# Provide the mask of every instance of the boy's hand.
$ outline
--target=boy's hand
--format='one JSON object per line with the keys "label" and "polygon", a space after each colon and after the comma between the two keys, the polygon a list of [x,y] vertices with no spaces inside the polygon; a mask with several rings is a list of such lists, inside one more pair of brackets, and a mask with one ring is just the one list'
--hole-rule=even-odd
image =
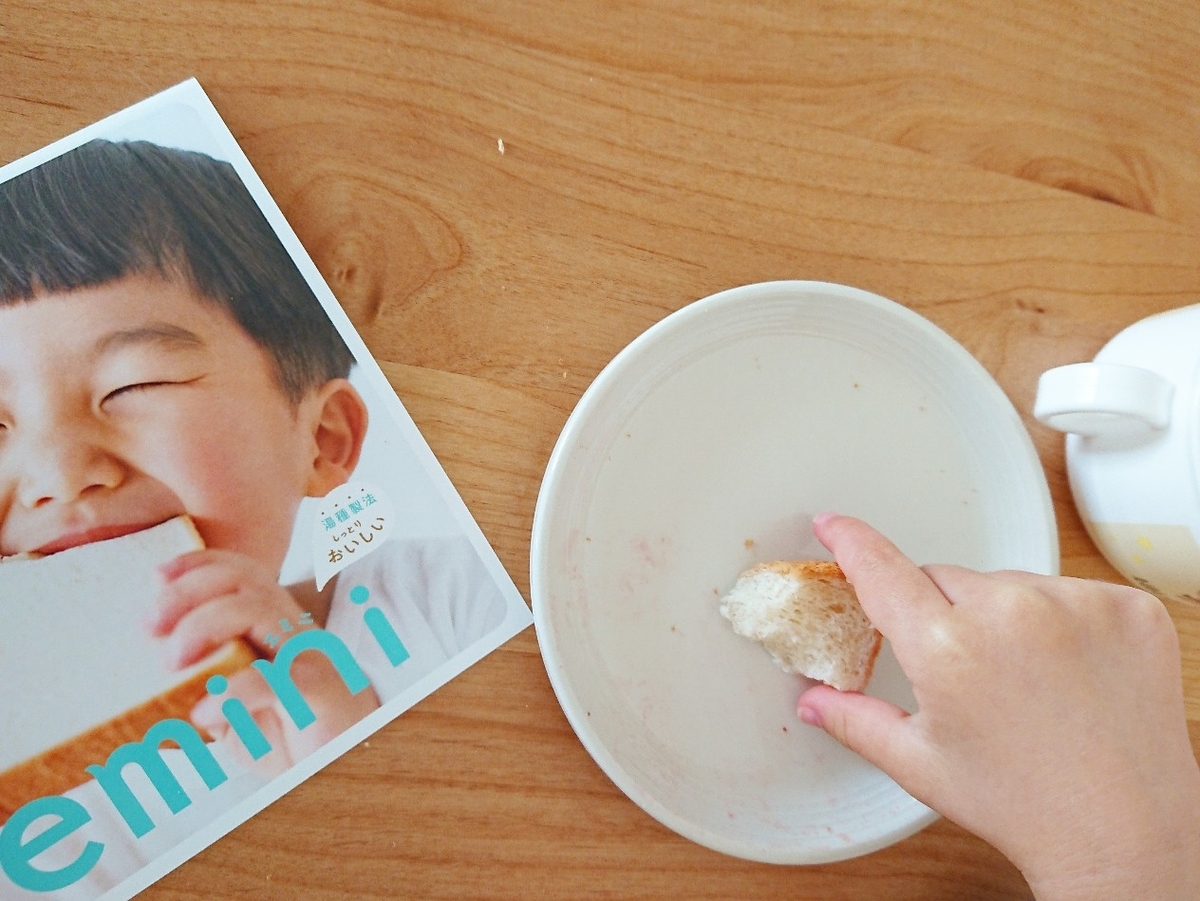
{"label": "boy's hand", "polygon": [[[155,620],[149,624],[153,635],[163,636],[171,665],[180,669],[193,664],[220,646],[239,637],[247,640],[265,659],[272,659],[284,639],[300,630],[316,626],[299,625],[304,612],[289,592],[256,560],[233,551],[206,549],[182,555],[160,569],[165,582]],[[312,708],[317,720],[299,731],[258,672],[250,667],[230,677],[228,690],[220,696],[205,696],[192,711],[193,723],[224,743],[247,764],[250,758],[220,712],[220,706],[229,696],[242,699],[273,749],[252,766],[266,776],[278,774],[380,706],[372,688],[352,696],[332,664],[320,653],[301,653],[292,664],[291,673],[298,688]],[[281,624],[285,619],[294,629],[284,633]]]}
{"label": "boy's hand", "polygon": [[856,519],[825,515],[813,522],[816,535],[836,556],[871,619],[889,641],[913,687],[919,711],[911,715],[883,700],[817,685],[800,697],[800,714],[888,773],[911,794],[991,843],[1021,868],[1039,898],[1200,898],[1200,774],[1186,728],[1177,637],[1165,607],[1149,594],[1112,584],[1015,572],[980,573],[952,566],[917,567],[876,531]]}

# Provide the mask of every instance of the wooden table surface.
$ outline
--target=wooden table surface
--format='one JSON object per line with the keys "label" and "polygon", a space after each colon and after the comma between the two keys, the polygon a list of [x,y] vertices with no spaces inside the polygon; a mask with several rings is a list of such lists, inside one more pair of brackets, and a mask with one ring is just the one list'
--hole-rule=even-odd
{"label": "wooden table surface", "polygon": [[[1065,573],[1117,579],[1084,534],[1065,481],[1061,438],[1029,418],[1038,373],[1054,365],[1089,359],[1108,338],[1140,317],[1200,299],[1200,7],[1191,0],[822,0],[652,2],[356,0],[151,3],[2,0],[0,17],[0,159],[13,159],[188,76],[199,78],[352,318],[527,599],[530,527],[541,476],[561,426],[588,383],[625,343],[672,311],[728,286],[797,277],[849,283],[900,301],[946,329],[982,361],[1025,417],[1046,469],[1057,512]],[[1020,874],[985,844],[944,820],[891,848],[844,863],[802,868],[755,864],[717,854],[674,835],[628,801],[598,769],[569,728],[549,684],[530,629],[146,892],[147,899],[308,898],[1015,899],[1029,896]],[[1183,641],[1188,714],[1200,748],[1200,607],[1171,606]]]}

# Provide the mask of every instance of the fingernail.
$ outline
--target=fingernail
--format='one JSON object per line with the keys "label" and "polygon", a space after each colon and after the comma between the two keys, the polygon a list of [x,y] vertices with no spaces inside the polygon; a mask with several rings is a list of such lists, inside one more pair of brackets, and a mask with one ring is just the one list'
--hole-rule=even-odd
{"label": "fingernail", "polygon": [[819,526],[823,525],[838,515],[837,513],[830,511],[826,511],[815,514],[813,518],[813,522],[814,526]]}
{"label": "fingernail", "polygon": [[207,695],[195,704],[190,713],[190,719],[193,724],[207,731],[211,734],[213,726],[218,722],[219,702],[216,698]]}
{"label": "fingernail", "polygon": [[184,667],[184,648],[176,641],[171,638],[162,639],[159,651],[161,663],[166,669],[173,672]]}
{"label": "fingernail", "polygon": [[823,722],[820,713],[815,709],[806,705],[801,705],[798,709],[798,715],[800,720],[806,724],[818,728],[823,728]]}

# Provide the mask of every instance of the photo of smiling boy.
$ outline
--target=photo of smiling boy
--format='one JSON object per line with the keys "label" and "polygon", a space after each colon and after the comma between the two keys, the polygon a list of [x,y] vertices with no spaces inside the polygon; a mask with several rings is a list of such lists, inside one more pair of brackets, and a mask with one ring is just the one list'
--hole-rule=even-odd
{"label": "photo of smiling boy", "polygon": [[[146,634],[164,640],[171,665],[182,669],[230,639],[242,638],[266,661],[279,652],[279,623],[308,623],[339,635],[371,680],[370,689],[353,694],[325,655],[300,653],[290,665],[292,679],[316,717],[311,726],[297,730],[258,671],[248,668],[232,676],[222,698],[206,697],[189,714],[194,725],[235,748],[219,702],[238,697],[271,747],[247,787],[279,774],[495,628],[505,617],[505,598],[466,538],[396,538],[334,577],[321,591],[311,580],[284,587],[279,580],[302,500],[323,496],[352,478],[366,439],[369,408],[349,377],[355,358],[232,166],[207,155],[148,143],[93,140],[0,185],[0,471],[0,555],[49,555],[88,543],[131,534],[187,513],[206,545],[161,567],[163,586]],[[386,615],[409,655],[401,668],[388,659],[352,605],[366,593]],[[107,859],[104,879],[111,885],[169,842],[169,828],[140,850],[131,842],[124,866]]]}

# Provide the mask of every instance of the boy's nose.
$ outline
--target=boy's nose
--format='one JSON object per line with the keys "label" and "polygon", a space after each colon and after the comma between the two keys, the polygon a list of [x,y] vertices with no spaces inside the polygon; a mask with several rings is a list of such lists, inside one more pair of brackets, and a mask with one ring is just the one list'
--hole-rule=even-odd
{"label": "boy's nose", "polygon": [[123,470],[118,460],[93,443],[61,432],[57,436],[51,435],[48,440],[31,442],[22,457],[17,495],[19,502],[28,508],[40,507],[55,502],[70,502],[97,491],[114,488],[119,485],[123,477]]}

